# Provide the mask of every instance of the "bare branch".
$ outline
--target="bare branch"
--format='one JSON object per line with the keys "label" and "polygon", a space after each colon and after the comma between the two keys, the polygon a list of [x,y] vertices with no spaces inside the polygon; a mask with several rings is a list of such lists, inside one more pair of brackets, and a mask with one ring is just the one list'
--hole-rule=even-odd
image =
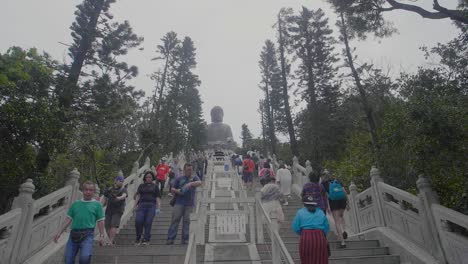
{"label": "bare branch", "polygon": [[393,10],[398,9],[404,10],[416,13],[420,15],[424,18],[433,19],[442,19],[449,18],[453,20],[458,21],[464,24],[468,24],[468,17],[463,14],[463,11],[459,10],[451,10],[440,6],[437,0],[433,0],[433,8],[439,12],[431,12],[424,9],[418,6],[398,2],[395,0],[386,0],[388,4],[390,4],[392,8],[380,8],[380,10],[385,11],[389,11]]}

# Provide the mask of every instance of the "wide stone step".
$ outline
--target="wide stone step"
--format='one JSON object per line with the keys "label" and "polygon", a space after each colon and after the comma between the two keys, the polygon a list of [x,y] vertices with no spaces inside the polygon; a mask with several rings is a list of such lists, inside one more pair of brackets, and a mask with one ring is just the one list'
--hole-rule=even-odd
{"label": "wide stone step", "polygon": [[94,251],[94,255],[133,255],[131,256],[140,255],[169,255],[174,254],[176,255],[184,253],[185,255],[186,245],[179,245],[176,244],[172,245],[164,245],[152,246],[154,245],[146,246],[122,246],[110,247],[106,246],[100,247],[96,247]]}
{"label": "wide stone step", "polygon": [[170,256],[166,255],[159,255],[129,256],[125,256],[121,255],[115,256],[95,256],[93,255],[92,259],[92,263],[99,264],[132,264],[136,263],[140,264],[169,263],[167,264],[178,263],[183,263],[185,258],[185,254],[181,255],[174,255]]}
{"label": "wide stone step", "polygon": [[[383,256],[368,256],[358,257],[338,258],[330,257],[329,260],[329,264],[399,264],[400,260],[399,256],[393,255],[385,255]],[[262,260],[261,262],[265,264],[270,264],[273,262],[270,260]],[[293,258],[294,262],[296,263],[300,263],[300,258]]]}
{"label": "wide stone step", "polygon": [[[379,248],[379,241],[377,240],[362,240],[358,241],[347,241],[346,245],[347,245],[346,249],[352,249],[373,248]],[[298,250],[299,244],[299,239],[295,242],[288,242],[283,240],[284,243],[288,250],[293,251],[294,251]],[[330,241],[329,243],[331,251],[336,250],[344,250],[339,247],[341,242],[337,241]],[[257,249],[260,251],[269,251],[268,247],[270,247],[270,245],[266,244],[257,244]]]}

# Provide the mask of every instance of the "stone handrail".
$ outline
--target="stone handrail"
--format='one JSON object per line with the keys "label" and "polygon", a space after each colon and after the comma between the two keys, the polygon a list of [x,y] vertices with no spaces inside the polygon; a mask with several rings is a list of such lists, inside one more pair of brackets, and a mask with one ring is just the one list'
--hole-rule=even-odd
{"label": "stone handrail", "polygon": [[[79,180],[80,174],[75,168],[70,174],[65,186],[51,193],[36,200],[34,200],[32,196],[35,191],[35,187],[31,179],[27,179],[25,183],[20,186],[19,195],[13,200],[12,210],[0,216],[0,262],[13,264],[20,263],[47,263],[49,258],[54,258],[55,254],[61,254],[68,237],[67,235],[63,235],[57,244],[53,243],[53,238],[64,221],[68,209],[73,202],[81,197],[82,194],[79,189]],[[124,184],[127,188],[129,193],[129,197],[132,197],[136,190],[137,186],[141,181],[140,177],[143,172],[150,169],[150,160],[147,158],[144,165],[140,169],[136,161],[131,174],[125,179]],[[122,223],[128,220],[133,211],[134,199],[127,199],[127,205],[122,219]]]}
{"label": "stone handrail", "polygon": [[268,229],[271,242],[272,263],[277,264],[278,263],[295,264],[281,237],[279,233],[279,226],[277,217],[276,212],[272,212],[269,216],[265,209],[262,205],[259,192],[257,191],[255,200],[256,222],[257,239],[257,243],[261,244],[265,243],[264,238],[263,226],[265,225]]}
{"label": "stone handrail", "polygon": [[10,211],[0,216],[0,259],[6,263],[12,263],[11,260],[14,256],[12,254],[14,250],[15,242],[17,241],[17,237],[21,234],[19,231],[21,227],[20,222],[22,218],[22,210],[19,208]]}
{"label": "stone handrail", "polygon": [[[349,199],[351,210],[345,214],[347,227],[355,234],[360,235],[381,228],[386,228],[396,233],[421,251],[415,251],[407,247],[400,245],[398,250],[402,261],[411,261],[415,256],[419,263],[426,263],[425,260],[448,264],[463,263],[468,257],[468,216],[440,205],[437,195],[432,189],[427,178],[420,176],[417,182],[418,194],[414,195],[384,183],[379,171],[375,166],[370,169],[370,179],[371,187],[359,193],[353,181],[349,187],[350,192]],[[296,158],[293,158],[293,192],[299,194],[305,181],[304,176],[313,169],[301,166]]]}
{"label": "stone handrail", "polygon": [[465,215],[448,208],[442,206],[438,204],[432,204],[432,210],[437,228],[438,233],[440,238],[447,262],[451,264],[467,262],[468,257],[468,217]]}

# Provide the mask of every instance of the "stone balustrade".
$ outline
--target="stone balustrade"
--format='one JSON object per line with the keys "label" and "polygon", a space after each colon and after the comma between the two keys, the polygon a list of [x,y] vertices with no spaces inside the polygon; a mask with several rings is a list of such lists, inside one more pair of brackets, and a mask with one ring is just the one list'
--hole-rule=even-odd
{"label": "stone balustrade", "polygon": [[[56,254],[63,255],[63,250],[66,240],[67,235],[63,235],[58,244],[53,243],[53,238],[64,221],[68,209],[73,202],[82,197],[79,180],[80,174],[77,169],[71,171],[64,187],[36,200],[32,198],[35,191],[35,187],[32,180],[28,179],[19,187],[19,195],[13,200],[12,210],[0,216],[0,263],[16,264],[17,263],[47,263],[53,259]],[[127,199],[127,205],[122,219],[122,223],[128,220],[132,213],[134,205],[133,195],[136,191],[137,187],[142,181],[141,177],[144,172],[151,169],[149,157],[147,158],[144,165],[140,168],[138,162],[135,162],[131,174],[125,180],[124,185],[127,187],[130,199]]]}
{"label": "stone balustrade", "polygon": [[[451,264],[462,263],[468,259],[468,216],[440,205],[437,195],[432,189],[426,177],[420,176],[417,182],[418,194],[415,195],[386,184],[380,176],[379,170],[373,166],[370,171],[370,179],[371,187],[359,193],[353,181],[349,187],[350,212],[345,213],[345,220],[348,228],[359,237],[378,239],[398,253],[403,261],[410,263],[447,263]],[[293,191],[298,195],[302,189],[303,184],[307,182],[305,177],[312,169],[300,165],[297,158],[293,158]]]}

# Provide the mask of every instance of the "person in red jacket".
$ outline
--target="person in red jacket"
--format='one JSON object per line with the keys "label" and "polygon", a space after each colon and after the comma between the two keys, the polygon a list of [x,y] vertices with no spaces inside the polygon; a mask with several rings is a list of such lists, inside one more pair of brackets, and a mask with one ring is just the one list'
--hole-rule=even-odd
{"label": "person in red jacket", "polygon": [[253,179],[253,175],[255,167],[255,165],[253,161],[250,156],[251,155],[246,155],[246,158],[244,159],[242,164],[243,168],[243,177],[242,177],[245,184],[248,189],[252,189]]}
{"label": "person in red jacket", "polygon": [[163,157],[160,162],[156,167],[156,181],[160,186],[160,192],[161,196],[163,195],[163,191],[165,184],[166,180],[170,170],[169,166],[165,163],[165,159]]}

